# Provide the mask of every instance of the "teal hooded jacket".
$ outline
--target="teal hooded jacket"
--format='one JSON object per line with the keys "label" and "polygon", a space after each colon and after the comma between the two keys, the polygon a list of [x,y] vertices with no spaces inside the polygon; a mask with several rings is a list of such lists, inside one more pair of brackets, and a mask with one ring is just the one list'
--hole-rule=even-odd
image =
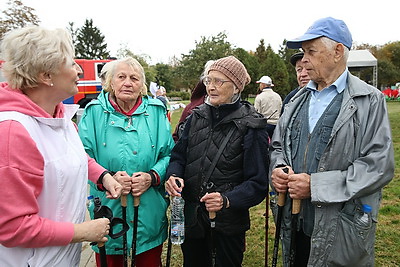
{"label": "teal hooded jacket", "polygon": [[[166,211],[169,203],[165,195],[164,183],[166,170],[169,164],[170,154],[174,144],[171,133],[170,124],[166,116],[166,111],[161,101],[143,95],[141,104],[132,116],[126,116],[114,110],[108,99],[109,93],[102,91],[99,95],[97,100],[90,102],[85,109],[79,125],[79,134],[87,153],[106,169],[110,171],[125,171],[130,175],[136,172],[146,172],[153,170],[159,174],[161,181],[160,185],[155,187],[151,186],[146,192],[141,195],[138,217],[137,244],[136,253],[139,254],[162,244],[167,238],[168,221]],[[123,217],[119,199],[113,200],[107,199],[104,192],[99,191],[94,183],[90,182],[90,194],[101,199],[102,204],[112,209],[114,217]],[[127,221],[130,227],[127,236],[128,252],[131,246],[133,229],[132,224],[134,218],[133,197],[129,194],[127,198]],[[122,254],[122,238],[111,239],[105,244],[107,254]],[[90,215],[93,219],[93,210],[89,210]],[[97,246],[93,246],[94,251],[98,252]],[[121,229],[113,229],[117,232]]]}

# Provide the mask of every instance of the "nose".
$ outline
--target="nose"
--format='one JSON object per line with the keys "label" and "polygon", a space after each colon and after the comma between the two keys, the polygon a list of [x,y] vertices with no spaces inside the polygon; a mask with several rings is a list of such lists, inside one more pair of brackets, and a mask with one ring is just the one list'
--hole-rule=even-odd
{"label": "nose", "polygon": [[128,78],[126,78],[123,83],[124,86],[127,87],[131,87],[132,85],[132,81]]}
{"label": "nose", "polygon": [[80,75],[84,72],[83,71],[80,65],[76,63],[75,66],[76,69],[78,73],[78,75]]}
{"label": "nose", "polygon": [[306,69],[307,68],[303,68],[300,73],[301,74],[299,75],[303,77],[308,75],[308,73]]}

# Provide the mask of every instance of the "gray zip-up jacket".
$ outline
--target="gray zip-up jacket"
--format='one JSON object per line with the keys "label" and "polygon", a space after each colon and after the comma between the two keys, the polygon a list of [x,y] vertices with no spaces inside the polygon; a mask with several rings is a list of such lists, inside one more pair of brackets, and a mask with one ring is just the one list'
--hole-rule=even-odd
{"label": "gray zip-up jacket", "polygon": [[[320,158],[317,173],[312,173],[310,185],[311,191],[311,201],[315,206],[314,230],[311,239],[311,249],[308,266],[374,266],[374,248],[377,217],[381,199],[382,188],[390,182],[394,175],[394,154],[391,133],[386,104],[384,96],[380,91],[357,78],[349,73],[340,112],[333,127],[330,139],[324,152]],[[276,166],[283,165],[290,165],[291,129],[290,118],[295,114],[297,105],[306,99],[306,91],[303,87],[286,106],[283,114],[276,128],[271,145],[271,156],[270,173]],[[369,204],[372,208],[372,214],[368,227],[362,227],[354,220],[361,211],[362,204]],[[290,216],[285,215],[282,229],[284,238],[283,242],[284,254],[288,255],[289,246],[284,246],[288,241],[286,237],[290,237]],[[290,201],[286,201],[286,205],[290,205]],[[287,264],[287,256],[283,261]]]}

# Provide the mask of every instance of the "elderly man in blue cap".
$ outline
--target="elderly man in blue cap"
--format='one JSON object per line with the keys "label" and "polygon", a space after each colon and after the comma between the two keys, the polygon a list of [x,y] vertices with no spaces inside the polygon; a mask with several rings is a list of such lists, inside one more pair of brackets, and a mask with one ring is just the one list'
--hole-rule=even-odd
{"label": "elderly man in blue cap", "polygon": [[[271,145],[271,182],[277,193],[284,195],[287,191],[282,224],[282,234],[283,260],[285,266],[374,266],[374,247],[377,218],[383,187],[390,182],[394,174],[394,159],[391,132],[384,95],[380,91],[357,78],[348,71],[346,63],[352,44],[352,36],[346,24],[341,20],[328,17],[316,21],[301,37],[287,41],[288,48],[302,48],[304,55],[302,60],[311,79],[309,83],[296,94],[288,104],[276,128]],[[299,214],[293,215],[292,203],[301,204]],[[282,170],[288,167],[288,174]]]}

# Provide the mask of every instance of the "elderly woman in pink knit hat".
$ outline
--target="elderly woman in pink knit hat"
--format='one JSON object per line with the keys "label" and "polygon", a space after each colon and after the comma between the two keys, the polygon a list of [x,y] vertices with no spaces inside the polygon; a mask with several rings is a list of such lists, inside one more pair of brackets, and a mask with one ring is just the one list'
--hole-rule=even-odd
{"label": "elderly woman in pink knit hat", "polygon": [[258,204],[263,200],[267,193],[268,185],[267,175],[268,163],[268,135],[266,129],[266,121],[262,115],[258,114],[250,103],[241,100],[241,93],[246,85],[250,83],[250,78],[245,67],[239,60],[232,56],[228,56],[217,60],[212,64],[203,80],[207,93],[205,103],[195,108],[187,120],[181,137],[171,153],[171,158],[167,173],[168,180],[165,185],[166,191],[172,196],[182,195],[185,201],[185,240],[181,247],[183,252],[184,260],[184,266],[241,266],[245,244],[245,233],[250,227],[249,208]]}

